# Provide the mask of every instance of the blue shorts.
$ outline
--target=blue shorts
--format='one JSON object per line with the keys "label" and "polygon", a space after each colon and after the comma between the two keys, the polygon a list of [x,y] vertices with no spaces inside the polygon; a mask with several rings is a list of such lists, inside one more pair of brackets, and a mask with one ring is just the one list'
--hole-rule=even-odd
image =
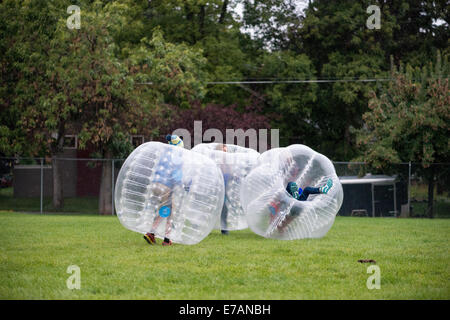
{"label": "blue shorts", "polygon": [[227,186],[229,179],[230,181],[231,175],[232,174],[226,173],[224,175],[223,173],[224,182],[225,186]]}

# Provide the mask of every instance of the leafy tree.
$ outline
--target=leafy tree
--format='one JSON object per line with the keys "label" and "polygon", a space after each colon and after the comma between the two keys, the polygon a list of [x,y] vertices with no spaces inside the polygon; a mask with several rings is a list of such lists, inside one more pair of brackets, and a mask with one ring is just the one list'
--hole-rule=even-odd
{"label": "leafy tree", "polygon": [[[250,38],[243,35],[239,29],[241,25],[233,14],[233,10],[239,1],[223,0],[206,1],[202,0],[192,0],[188,1],[180,0],[156,0],[143,5],[144,15],[143,22],[145,26],[144,34],[156,27],[160,27],[169,42],[180,44],[184,43],[191,47],[203,50],[203,56],[207,59],[206,66],[209,81],[225,81],[245,79],[255,69],[253,53],[255,49]],[[238,86],[232,85],[209,85],[204,101],[208,103],[220,104],[225,106],[237,103],[241,107],[248,104],[251,94]]]}
{"label": "leafy tree", "polygon": [[38,151],[41,146],[30,145],[27,138],[26,131],[18,122],[21,117],[22,110],[18,106],[23,106],[34,102],[37,96],[36,91],[46,91],[45,74],[41,71],[46,69],[46,58],[50,40],[55,30],[57,5],[48,4],[44,1],[34,1],[26,4],[22,4],[16,1],[3,1],[0,5],[0,126],[0,150],[7,155],[22,154],[29,155]]}
{"label": "leafy tree", "polygon": [[388,39],[383,39],[383,47],[386,53],[386,61],[393,55],[395,63],[402,62],[417,66],[422,66],[435,57],[437,50],[443,50],[448,47],[449,19],[449,6],[443,1],[400,0],[389,0],[385,1],[377,1],[383,13],[382,21],[387,18],[393,21],[392,30],[392,38]]}
{"label": "leafy tree", "polygon": [[[201,97],[204,91],[198,79],[202,78],[202,67],[203,61],[200,53],[191,50],[184,45],[175,45],[165,42],[162,33],[157,29],[150,40],[143,38],[139,45],[128,48],[131,53],[127,59],[122,61],[114,56],[114,44],[111,36],[115,30],[108,31],[109,28],[115,28],[126,20],[119,14],[125,5],[112,4],[105,6],[104,11],[96,10],[96,13],[84,13],[84,20],[88,27],[75,34],[63,31],[67,38],[65,42],[76,48],[77,54],[70,60],[73,66],[64,66],[67,70],[79,65],[86,75],[78,74],[84,80],[88,79],[85,86],[73,88],[84,93],[92,93],[82,103],[84,110],[79,134],[81,145],[88,143],[107,160],[116,156],[120,136],[139,132],[151,136],[158,127],[153,120],[154,127],[148,128],[148,118],[162,122],[163,118],[158,116],[158,105],[165,103],[182,104],[190,99]],[[103,161],[99,203],[100,214],[108,214],[112,211],[111,204],[111,161]],[[140,83],[149,83],[148,87]]]}
{"label": "leafy tree", "polygon": [[363,119],[366,126],[358,131],[358,145],[364,154],[356,159],[366,161],[372,168],[380,170],[389,170],[393,164],[401,162],[420,162],[423,169],[419,172],[428,182],[428,217],[433,218],[433,201],[435,182],[437,172],[432,163],[449,162],[450,158],[449,148],[450,118],[450,95],[448,74],[450,70],[447,55],[442,62],[439,54],[438,54],[436,63],[420,68],[413,68],[408,64],[404,69],[402,65],[398,71],[394,66],[391,75],[394,79],[386,90],[377,95],[374,91],[369,103],[370,111],[364,114]]}
{"label": "leafy tree", "polygon": [[[317,144],[314,125],[311,121],[317,99],[317,84],[313,83],[302,83],[277,82],[273,83],[260,85],[249,85],[249,87],[264,107],[264,113],[272,114],[272,126],[279,128],[281,133],[281,145],[285,145],[293,143],[302,143],[310,145]],[[304,54],[297,54],[289,50],[280,51],[266,52],[255,60],[259,68],[250,77],[263,80],[270,80],[272,79],[286,81],[309,79],[315,79],[315,71],[310,59]]]}
{"label": "leafy tree", "polygon": [[[318,84],[316,104],[309,120],[315,129],[310,131],[313,137],[312,141],[317,149],[336,159],[347,160],[358,154],[352,129],[362,127],[361,115],[366,111],[370,92],[376,88],[375,83],[347,81],[348,80],[372,78],[387,78],[389,74],[391,55],[397,63],[400,59],[413,65],[422,65],[431,58],[438,48],[448,48],[447,37],[443,35],[448,32],[448,23],[439,26],[434,23],[438,18],[445,19],[447,8],[439,1],[402,0],[388,1],[351,0],[337,1],[318,0],[310,1],[304,12],[299,12],[298,8],[288,10],[294,4],[286,0],[266,0],[250,2],[247,6],[254,11],[249,11],[250,22],[264,21],[269,27],[272,16],[280,27],[272,31],[268,28],[263,29],[262,40],[268,41],[276,36],[277,42],[276,48],[289,49],[298,54],[306,54],[312,61],[317,79],[340,79],[335,82]],[[381,29],[367,29],[366,24],[369,14],[365,11],[370,5],[379,5],[381,12]],[[284,7],[287,14],[281,15],[270,12],[274,11],[282,12]]]}
{"label": "leafy tree", "polygon": [[[80,148],[84,148],[88,145],[104,158],[109,159],[113,158],[116,144],[115,137],[132,133],[135,119],[140,119],[146,111],[146,105],[142,104],[136,94],[137,89],[130,65],[114,56],[114,45],[112,36],[115,28],[123,23],[122,17],[116,13],[117,9],[114,4],[103,6],[97,1],[90,10],[84,8],[81,30],[68,30],[63,19],[59,21],[56,34],[52,41],[51,55],[55,60],[48,70],[56,75],[58,87],[49,96],[61,96],[61,105],[70,106],[76,112],[76,116],[69,123],[70,128],[78,134]],[[111,203],[111,161],[103,161],[99,199],[99,214],[110,214],[112,210]]]}
{"label": "leafy tree", "polygon": [[57,21],[61,14],[61,8],[65,8],[62,1],[57,1],[50,3],[43,1],[36,1],[24,3],[13,1],[3,1],[1,5],[0,49],[2,53],[0,89],[1,118],[6,120],[1,127],[1,149],[6,154],[44,155],[47,151],[53,155],[53,204],[55,208],[61,208],[63,204],[61,173],[56,157],[62,151],[63,139],[66,129],[66,125],[77,112],[71,103],[63,103],[65,91],[60,86],[59,80],[56,74],[50,70],[54,61],[60,58],[51,53],[51,41],[55,33]]}
{"label": "leafy tree", "polygon": [[[132,47],[123,47],[130,52],[125,59],[118,57],[114,37],[128,19],[120,14],[128,9],[125,4],[114,2],[103,6],[101,2],[96,2],[83,8],[81,29],[69,30],[57,10],[49,11],[51,17],[59,17],[48,34],[36,32],[22,37],[14,33],[5,36],[7,40],[14,43],[10,59],[5,61],[5,68],[15,70],[17,78],[2,80],[2,90],[7,91],[9,86],[16,89],[8,96],[1,102],[6,111],[1,114],[5,118],[12,114],[18,117],[11,120],[11,126],[2,126],[2,147],[9,152],[28,150],[32,154],[51,154],[53,171],[53,206],[60,209],[63,204],[61,175],[58,157],[62,150],[64,136],[68,130],[77,132],[81,149],[88,146],[105,158],[111,158],[126,147],[119,140],[138,131],[153,134],[158,126],[148,127],[148,119],[163,121],[158,116],[162,103],[178,103],[199,98],[204,92],[201,84],[203,59],[200,53],[183,46],[166,43],[159,31],[155,32],[151,40],[143,39],[139,45]],[[103,161],[100,193],[99,212],[105,214],[111,213],[111,161]],[[12,15],[18,9],[18,22],[30,10],[35,9],[34,5],[20,7],[8,2]],[[16,134],[22,133],[27,145],[8,145]],[[27,48],[25,58],[18,54],[22,46]],[[149,86],[141,85],[142,82],[152,82]],[[22,41],[16,43],[16,36]],[[15,115],[14,110],[20,111]]]}
{"label": "leafy tree", "polygon": [[[144,26],[144,34],[157,27],[164,31],[164,35],[170,42],[179,43],[184,43],[194,48],[201,48],[204,56],[207,60],[205,69],[209,81],[234,81],[275,77],[280,76],[287,78],[292,77],[304,77],[311,74],[309,59],[305,56],[299,56],[299,62],[294,52],[278,52],[272,56],[260,45],[240,30],[241,24],[232,12],[239,1],[205,1],[201,0],[189,1],[169,0],[171,1],[154,1],[147,3],[140,2],[141,7],[144,12],[144,16],[138,16]],[[225,113],[227,108],[244,113],[246,106],[253,104],[255,98],[264,103],[260,112],[266,113],[285,112],[288,104],[291,110],[302,110],[301,114],[308,114],[304,101],[310,98],[310,92],[314,90],[314,86],[282,85],[277,86],[227,85],[218,84],[209,86],[202,103],[207,104],[222,105]],[[283,119],[272,119],[275,125],[284,131],[307,132],[299,125],[292,124],[284,125],[283,120],[292,120],[292,113],[287,113]],[[184,105],[177,104],[180,109],[197,107],[185,102]],[[279,107],[283,94],[291,100]],[[298,94],[299,90],[307,92],[306,98]],[[293,102],[302,102],[297,106],[293,106]]]}
{"label": "leafy tree", "polygon": [[243,25],[247,30],[251,30],[254,40],[260,48],[267,48],[274,51],[287,49],[289,45],[289,35],[292,31],[300,28],[300,18],[302,14],[302,7],[297,0],[260,0],[258,1],[243,1]]}
{"label": "leafy tree", "polygon": [[311,2],[305,12],[300,30],[291,30],[289,37],[292,50],[305,53],[310,57],[317,72],[317,78],[337,82],[321,83],[317,94],[317,103],[312,114],[312,120],[315,124],[319,142],[317,149],[338,160],[346,160],[356,155],[357,151],[355,147],[352,128],[358,128],[362,125],[360,116],[367,110],[368,93],[376,87],[373,83],[355,82],[354,79],[381,78],[386,77],[389,67],[385,62],[385,53],[382,47],[382,39],[390,39],[392,35],[392,24],[391,17],[383,11],[382,29],[378,30],[371,30],[366,27],[366,21],[369,16],[366,12],[367,7],[373,3],[369,1],[346,1],[333,2],[318,0]]}

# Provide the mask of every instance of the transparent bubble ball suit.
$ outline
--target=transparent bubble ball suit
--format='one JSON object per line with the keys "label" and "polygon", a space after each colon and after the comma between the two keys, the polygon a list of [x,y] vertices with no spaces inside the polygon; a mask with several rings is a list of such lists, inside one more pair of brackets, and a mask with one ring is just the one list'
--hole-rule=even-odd
{"label": "transparent bubble ball suit", "polygon": [[[249,227],[257,234],[267,238],[290,240],[306,238],[321,238],[329,231],[342,204],[343,198],[343,190],[332,163],[328,158],[304,145],[292,145],[285,148],[277,148],[266,151],[259,158],[259,163],[247,176],[242,183],[241,194],[241,201],[246,214]],[[300,188],[324,186],[332,182],[332,186],[326,194],[310,194],[306,201],[300,201],[294,198],[287,192],[286,188],[289,182],[295,182]]]}
{"label": "transparent bubble ball suit", "polygon": [[175,243],[190,244],[196,244],[205,238],[213,229],[220,215],[222,209],[224,196],[224,185],[223,176],[217,165],[210,158],[183,148],[157,142],[149,142],[141,145],[130,154],[121,168],[117,180],[115,192],[115,204],[118,217],[123,226],[133,231],[141,233],[153,232],[157,238],[167,237]]}
{"label": "transparent bubble ball suit", "polygon": [[195,146],[192,151],[200,153],[213,160],[221,170],[224,178],[225,190],[225,198],[220,218],[217,223],[216,228],[223,230],[239,230],[248,228],[246,216],[241,204],[240,195],[241,184],[243,180],[247,175],[256,165],[260,154],[253,149],[243,147],[235,145],[216,143],[204,143]]}

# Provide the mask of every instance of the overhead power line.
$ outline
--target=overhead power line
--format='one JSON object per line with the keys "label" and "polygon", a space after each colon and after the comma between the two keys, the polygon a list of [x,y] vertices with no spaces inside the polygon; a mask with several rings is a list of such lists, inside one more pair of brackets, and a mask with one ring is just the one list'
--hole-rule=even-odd
{"label": "overhead power line", "polygon": [[369,82],[386,81],[390,81],[393,79],[321,79],[311,79],[307,80],[261,80],[239,81],[218,81],[208,82],[206,83],[214,85],[219,84],[269,84],[284,83],[288,84],[293,83],[291,84],[300,83],[321,83],[344,82]]}
{"label": "overhead power line", "polygon": [[[347,79],[283,79],[261,80],[250,80],[216,81],[212,81],[206,82],[206,85],[234,85],[257,84],[289,84],[312,83],[335,83],[344,82],[384,82],[393,81],[396,79],[390,78],[370,78],[366,79],[356,78],[349,78]],[[138,84],[147,85],[152,85],[154,82],[144,82]],[[423,79],[410,79],[416,81],[420,81]],[[440,78],[441,79],[448,79],[448,76]],[[437,78],[426,78],[429,79],[439,79]]]}

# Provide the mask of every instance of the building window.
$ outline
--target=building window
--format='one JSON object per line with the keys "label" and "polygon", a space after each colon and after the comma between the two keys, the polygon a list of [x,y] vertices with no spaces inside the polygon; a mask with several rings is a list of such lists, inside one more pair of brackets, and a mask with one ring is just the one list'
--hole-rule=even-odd
{"label": "building window", "polygon": [[142,135],[132,135],[131,138],[131,142],[134,148],[135,148],[144,143],[144,136]]}
{"label": "building window", "polygon": [[63,147],[67,149],[77,149],[77,135],[65,135],[64,138],[64,143]]}

